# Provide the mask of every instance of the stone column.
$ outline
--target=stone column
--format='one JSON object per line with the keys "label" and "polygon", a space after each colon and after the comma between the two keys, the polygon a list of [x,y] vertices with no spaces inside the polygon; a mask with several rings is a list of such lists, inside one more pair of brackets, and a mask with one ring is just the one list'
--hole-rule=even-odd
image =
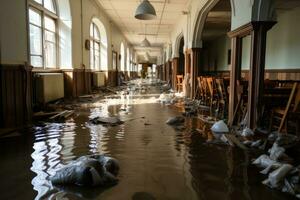
{"label": "stone column", "polygon": [[177,57],[173,58],[172,63],[172,75],[173,75],[172,79],[173,87],[174,91],[177,91],[177,86],[176,88],[177,82],[178,69],[179,65],[179,59],[180,58]]}
{"label": "stone column", "polygon": [[195,98],[196,94],[197,82],[198,72],[200,65],[200,58],[201,48],[191,48],[191,81],[191,91],[190,98]]}
{"label": "stone column", "polygon": [[191,85],[190,84],[191,68],[191,53],[190,49],[187,49],[185,52],[185,58],[184,75],[184,87],[183,91],[186,97],[190,97],[191,94],[190,93]]}

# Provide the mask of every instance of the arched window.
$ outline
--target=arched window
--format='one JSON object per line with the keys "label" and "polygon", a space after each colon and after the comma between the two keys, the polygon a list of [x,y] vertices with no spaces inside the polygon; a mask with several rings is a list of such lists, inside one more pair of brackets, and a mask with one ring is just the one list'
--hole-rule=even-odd
{"label": "arched window", "polygon": [[108,49],[107,40],[107,36],[105,27],[101,21],[97,18],[93,18],[90,27],[90,65],[91,69],[100,70],[107,70],[108,68],[108,52],[107,54]]}
{"label": "arched window", "polygon": [[58,49],[57,40],[57,18],[58,20],[56,4],[54,0],[29,0],[29,25],[30,47],[30,58],[31,64],[35,67],[51,68],[55,68],[58,66],[57,59],[57,47]]}
{"label": "arched window", "polygon": [[121,43],[120,51],[121,59],[121,71],[125,71],[125,50],[124,45],[125,44]]}
{"label": "arched window", "polygon": [[98,28],[96,24],[92,22],[90,26],[90,65],[91,69],[100,69],[100,33]]}

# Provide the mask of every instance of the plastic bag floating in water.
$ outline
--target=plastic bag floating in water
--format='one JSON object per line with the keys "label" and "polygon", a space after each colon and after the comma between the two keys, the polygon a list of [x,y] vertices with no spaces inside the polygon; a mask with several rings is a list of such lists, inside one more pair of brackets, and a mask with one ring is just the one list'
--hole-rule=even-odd
{"label": "plastic bag floating in water", "polygon": [[108,186],[115,185],[119,180],[115,177],[118,173],[119,169],[119,164],[115,159],[101,155],[93,155],[89,156],[85,156],[81,157],[65,166],[56,172],[56,174],[51,178],[51,182],[55,185],[68,185],[89,186]]}
{"label": "plastic bag floating in water", "polygon": [[171,125],[176,125],[184,123],[185,119],[184,118],[180,116],[176,116],[176,117],[169,118],[166,122],[166,124]]}

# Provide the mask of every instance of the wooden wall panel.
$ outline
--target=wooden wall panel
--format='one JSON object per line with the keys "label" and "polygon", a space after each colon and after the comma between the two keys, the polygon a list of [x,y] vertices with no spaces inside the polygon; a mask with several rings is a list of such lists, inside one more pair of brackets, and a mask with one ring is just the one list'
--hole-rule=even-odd
{"label": "wooden wall panel", "polygon": [[32,121],[31,120],[32,116],[32,68],[24,65],[6,65],[2,64],[0,67],[0,75],[1,79],[0,84],[0,93],[1,97],[0,104],[0,128],[12,128],[21,127]]}
{"label": "wooden wall panel", "polygon": [[106,84],[110,86],[117,86],[118,82],[118,73],[117,71],[109,70],[107,74],[107,80]]}
{"label": "wooden wall panel", "polygon": [[[271,69],[265,70],[265,79],[274,80],[290,80],[299,81],[300,79],[300,68],[298,69],[289,69],[283,70],[285,69],[279,70],[269,70]],[[230,71],[228,70],[229,71],[224,71],[208,72],[204,72],[204,74],[210,75],[210,74],[222,77],[229,77],[230,75]],[[241,74],[242,78],[246,79],[247,81],[249,78],[249,70],[242,70]]]}

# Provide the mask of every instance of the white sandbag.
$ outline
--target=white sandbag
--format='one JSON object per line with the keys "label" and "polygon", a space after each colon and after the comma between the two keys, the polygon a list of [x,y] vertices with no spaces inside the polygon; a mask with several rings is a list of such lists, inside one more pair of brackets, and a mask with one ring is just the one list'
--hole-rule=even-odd
{"label": "white sandbag", "polygon": [[180,116],[176,116],[176,117],[169,118],[166,122],[166,124],[172,125],[176,125],[179,124],[184,123],[185,119],[184,118]]}
{"label": "white sandbag", "polygon": [[268,155],[263,154],[254,161],[251,163],[258,166],[264,168],[271,166],[277,163],[277,162],[271,159],[270,158]]}
{"label": "white sandbag", "polygon": [[173,97],[173,95],[169,94],[162,93],[158,99],[158,101],[165,104],[169,104],[172,103]]}
{"label": "white sandbag", "polygon": [[250,129],[246,127],[247,128],[244,128],[241,134],[243,137],[247,137],[255,135],[254,134],[254,132]]}
{"label": "white sandbag", "polygon": [[293,166],[289,164],[283,164],[281,167],[275,170],[271,173],[270,173],[268,177],[269,183],[272,188],[275,188],[280,186],[280,182],[283,181],[286,176],[293,168]]}
{"label": "white sandbag", "polygon": [[269,149],[270,157],[272,160],[276,160],[277,161],[280,157],[284,155],[285,149],[283,147],[279,147],[277,143],[274,143],[271,149]]}
{"label": "white sandbag", "polygon": [[92,156],[85,156],[79,158],[58,170],[55,175],[50,178],[51,182],[55,185],[67,185],[90,186],[106,186],[113,185],[117,183],[117,178],[110,172],[106,168],[106,164],[108,163],[109,157],[106,159],[105,157],[101,157],[94,156],[99,159],[90,158]]}
{"label": "white sandbag", "polygon": [[223,122],[225,121],[221,120],[215,123],[214,124],[211,128],[211,131],[215,133],[228,133],[229,131],[228,126]]}
{"label": "white sandbag", "polygon": [[261,145],[263,141],[262,140],[259,140],[252,142],[251,147],[256,148],[257,148]]}
{"label": "white sandbag", "polygon": [[93,154],[95,155],[90,155],[87,157],[94,159],[95,159],[101,163],[101,164],[105,169],[107,171],[116,176],[117,176],[117,175],[119,171],[119,164],[117,160],[111,157],[106,156],[98,154]]}

